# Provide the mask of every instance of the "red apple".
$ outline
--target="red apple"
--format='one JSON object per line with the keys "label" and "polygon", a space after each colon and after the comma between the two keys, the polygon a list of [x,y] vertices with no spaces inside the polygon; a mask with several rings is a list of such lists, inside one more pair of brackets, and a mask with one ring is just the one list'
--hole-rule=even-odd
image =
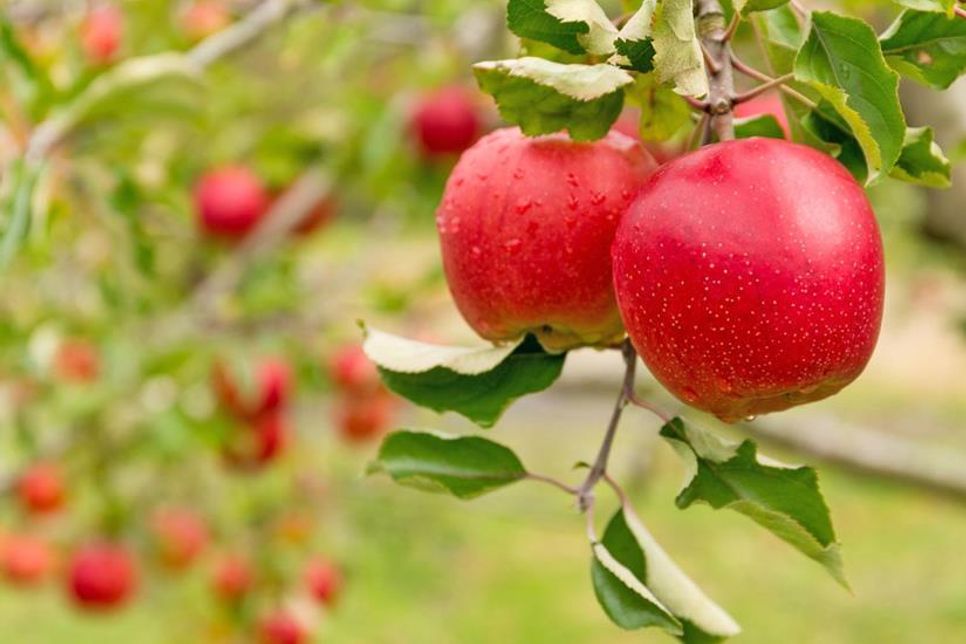
{"label": "red apple", "polygon": [[231,554],[224,557],[218,562],[214,572],[212,583],[215,594],[224,601],[233,602],[240,600],[250,591],[254,584],[254,573],[248,559],[236,554]]}
{"label": "red apple", "polygon": [[187,38],[193,41],[199,41],[221,30],[231,22],[231,13],[223,0],[195,0],[188,5],[181,14],[180,19],[181,27]]}
{"label": "red apple", "polygon": [[57,511],[63,506],[66,494],[63,476],[59,467],[51,463],[36,463],[28,468],[20,477],[17,484],[17,492],[22,504],[31,514],[44,514]]}
{"label": "red apple", "polygon": [[259,643],[264,644],[300,644],[307,641],[308,636],[304,627],[291,614],[286,611],[279,609],[264,617],[259,624]]}
{"label": "red apple", "polygon": [[348,397],[338,403],[334,411],[334,420],[340,436],[348,442],[353,443],[363,443],[374,439],[382,435],[388,428],[392,421],[393,415],[394,399],[387,392],[366,397]]}
{"label": "red apple", "polygon": [[376,366],[365,354],[360,344],[350,344],[342,347],[332,356],[329,369],[330,375],[335,385],[347,395],[356,396],[370,396],[382,390],[383,386]]}
{"label": "red apple", "polygon": [[593,143],[575,143],[562,134],[528,139],[519,130],[507,128],[491,133],[463,154],[448,180],[437,218],[445,273],[456,304],[468,323],[483,338],[497,342],[512,340],[527,332],[534,333],[548,350],[564,350],[582,345],[607,346],[618,342],[625,336],[613,293],[609,250],[618,222],[646,177],[658,166],[652,157],[635,141],[615,131]]}
{"label": "red apple", "polygon": [[425,157],[442,157],[458,154],[470,147],[480,135],[482,126],[477,105],[471,92],[462,86],[448,86],[435,91],[422,97],[414,109],[411,126],[417,142]]}
{"label": "red apple", "polygon": [[776,92],[768,92],[752,99],[738,104],[734,108],[734,115],[739,118],[750,118],[765,115],[772,115],[780,125],[786,139],[791,139],[789,123],[780,94]]}
{"label": "red apple", "polygon": [[249,422],[238,430],[224,449],[224,455],[228,463],[237,469],[252,471],[261,469],[277,458],[286,447],[288,431],[283,417],[276,413],[268,413]]}
{"label": "red apple", "polygon": [[229,369],[225,363],[219,360],[214,363],[212,369],[212,387],[221,405],[226,411],[240,419],[252,419],[259,416],[279,411],[287,406],[292,391],[292,374],[287,362],[277,358],[267,358],[258,363],[256,368],[255,383],[245,392],[238,386],[235,376]]}
{"label": "red apple", "polygon": [[81,44],[85,55],[90,63],[98,66],[107,65],[114,60],[120,48],[124,29],[124,17],[120,7],[110,4],[104,4],[93,9],[88,13],[81,26]]}
{"label": "red apple", "polygon": [[151,525],[158,553],[163,565],[172,570],[183,570],[193,563],[208,544],[209,534],[207,526],[202,518],[195,512],[188,508],[173,507],[160,509],[153,515]]}
{"label": "red apple", "polygon": [[0,539],[0,569],[5,577],[10,583],[21,586],[28,586],[36,584],[43,580],[52,569],[54,561],[54,554],[49,544],[45,541],[39,538],[27,535],[8,535]]}
{"label": "red apple", "polygon": [[334,604],[340,595],[343,584],[343,577],[338,567],[328,560],[321,558],[315,558],[309,562],[305,570],[304,577],[306,586],[313,597],[323,604],[330,606]]}
{"label": "red apple", "polygon": [[76,606],[88,610],[106,610],[118,607],[128,600],[137,586],[137,573],[133,559],[126,548],[118,544],[105,542],[100,542],[87,545],[75,552],[69,565],[68,576],[69,590]]}
{"label": "red apple", "polygon": [[91,382],[97,379],[100,369],[98,350],[89,341],[79,340],[66,340],[58,347],[54,362],[55,373],[61,379],[68,382],[83,383]]}
{"label": "red apple", "polygon": [[258,223],[267,210],[270,202],[270,196],[262,182],[250,169],[242,166],[228,166],[207,172],[202,176],[195,187],[194,198],[201,230],[212,236],[229,239],[239,239],[248,234]]}
{"label": "red apple", "polygon": [[855,379],[869,360],[879,333],[884,291],[883,251],[876,219],[863,189],[836,160],[807,147],[776,139],[753,138],[711,145],[664,165],[644,187],[618,228],[613,248],[615,286],[622,315],[632,342],[655,377],[680,399],[728,422],[825,398]]}

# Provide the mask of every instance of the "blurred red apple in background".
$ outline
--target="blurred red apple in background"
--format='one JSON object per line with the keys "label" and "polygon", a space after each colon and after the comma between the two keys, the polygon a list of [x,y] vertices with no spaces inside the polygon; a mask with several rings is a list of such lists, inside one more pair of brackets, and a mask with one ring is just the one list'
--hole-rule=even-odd
{"label": "blurred red apple in background", "polygon": [[131,596],[137,586],[137,573],[133,559],[126,548],[120,544],[105,542],[99,542],[83,546],[74,553],[68,568],[68,588],[75,605],[83,609],[98,611],[116,608],[124,604]]}
{"label": "blurred red apple in background", "polygon": [[181,507],[172,507],[158,509],[152,518],[151,525],[157,550],[163,565],[172,570],[181,570],[193,563],[208,544],[209,534],[207,526],[202,518],[192,509]]}
{"label": "blurred red apple in background", "polygon": [[334,411],[334,421],[340,436],[349,443],[360,443],[370,441],[382,435],[389,427],[392,421],[395,401],[387,392],[364,397],[348,397],[337,402]]}
{"label": "blurred red apple in background", "polygon": [[193,41],[201,40],[221,30],[231,22],[231,14],[224,0],[195,0],[187,5],[180,15],[180,21],[181,28],[187,38]]}
{"label": "blurred red apple in background", "polygon": [[28,586],[37,584],[47,576],[53,567],[54,563],[54,552],[48,543],[36,536],[11,534],[0,537],[0,569],[8,582],[21,586]]}
{"label": "blurred red apple in background", "polygon": [[428,157],[442,157],[459,154],[471,146],[481,134],[482,125],[478,106],[470,90],[461,86],[447,86],[425,95],[420,98],[412,114],[411,126],[418,145],[423,154]]}
{"label": "blurred red apple in background", "polygon": [[62,471],[57,465],[50,463],[37,463],[32,465],[20,475],[17,484],[17,494],[23,506],[30,512],[36,514],[43,514],[57,511],[63,506],[66,494]]}
{"label": "blurred red apple in background", "polygon": [[360,344],[348,344],[337,350],[330,360],[329,373],[335,385],[348,395],[359,396],[367,396],[375,393],[382,389],[382,383],[376,366],[365,354]]}
{"label": "blurred red apple in background", "polygon": [[80,31],[82,48],[87,59],[92,65],[102,66],[111,63],[115,58],[120,48],[123,36],[124,26],[124,17],[120,7],[110,4],[105,4],[95,7],[88,13],[81,25]]}
{"label": "blurred red apple in background", "polygon": [[226,411],[240,419],[246,420],[281,410],[288,404],[292,389],[293,378],[290,368],[286,362],[278,358],[265,358],[255,366],[255,377],[251,387],[244,391],[238,384],[239,380],[223,361],[216,360],[212,367],[212,387],[219,402]]}
{"label": "blurred red apple in background", "polygon": [[335,564],[321,557],[313,558],[307,565],[304,574],[305,583],[309,591],[315,599],[328,606],[333,605],[337,600],[341,592],[343,584],[343,578],[340,570]]}
{"label": "blurred red apple in background", "polygon": [[220,168],[206,172],[195,185],[194,197],[199,226],[202,231],[214,237],[236,240],[243,237],[253,229],[267,211],[270,201],[270,196],[260,178],[246,167],[235,165]]}
{"label": "blurred red apple in background", "polygon": [[58,347],[54,361],[54,369],[57,376],[64,381],[79,383],[91,382],[97,379],[100,371],[100,364],[99,355],[96,347],[86,340],[74,339],[72,340],[64,340]]}
{"label": "blurred red apple in background", "polygon": [[217,563],[212,580],[212,586],[215,593],[220,599],[230,602],[238,601],[250,591],[254,584],[254,573],[248,559],[237,554],[230,554],[222,557]]}
{"label": "blurred red apple in background", "polygon": [[278,609],[261,619],[259,626],[259,643],[264,644],[300,644],[308,640],[308,635],[304,627],[288,611]]}

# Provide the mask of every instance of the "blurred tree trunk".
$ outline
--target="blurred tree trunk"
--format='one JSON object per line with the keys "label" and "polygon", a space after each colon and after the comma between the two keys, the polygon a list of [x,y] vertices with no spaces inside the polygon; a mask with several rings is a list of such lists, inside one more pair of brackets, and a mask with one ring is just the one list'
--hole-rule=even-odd
{"label": "blurred tree trunk", "polygon": [[[937,141],[948,154],[966,138],[966,86],[966,78],[961,78],[946,92],[941,93],[910,82],[903,83],[902,91],[904,103],[910,125],[930,125],[935,128]],[[927,190],[927,211],[922,225],[925,233],[932,237],[952,242],[966,249],[966,176],[966,163],[960,163],[953,167],[952,188],[945,190]]]}

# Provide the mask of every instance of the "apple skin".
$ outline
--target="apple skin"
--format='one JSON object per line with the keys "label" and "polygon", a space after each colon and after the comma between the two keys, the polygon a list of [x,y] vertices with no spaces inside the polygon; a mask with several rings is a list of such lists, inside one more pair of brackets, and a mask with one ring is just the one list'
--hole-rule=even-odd
{"label": "apple skin", "polygon": [[428,158],[447,157],[461,153],[472,145],[481,134],[482,126],[477,104],[470,90],[461,86],[450,86],[441,88],[422,97],[413,111],[411,125],[414,137],[423,155]]}
{"label": "apple skin", "polygon": [[267,212],[270,202],[270,194],[259,177],[246,167],[237,165],[223,167],[206,172],[195,185],[194,198],[200,229],[209,236],[231,240],[237,240],[246,236],[258,223]]}
{"label": "apple skin", "polygon": [[343,577],[340,569],[331,562],[322,558],[315,558],[309,562],[305,569],[304,576],[305,583],[312,596],[321,603],[327,606],[333,606],[341,593],[343,582]]}
{"label": "apple skin", "polygon": [[0,539],[0,570],[8,582],[15,585],[24,587],[37,585],[46,577],[53,567],[55,558],[52,549],[48,543],[39,538],[28,535],[7,535]]}
{"label": "apple skin", "polygon": [[196,560],[208,544],[209,534],[207,526],[202,518],[190,508],[171,507],[159,509],[153,516],[151,525],[160,561],[168,569],[174,571],[185,570]]}
{"label": "apple skin", "polygon": [[226,602],[236,602],[249,593],[254,584],[254,573],[248,559],[236,554],[231,554],[223,557],[218,563],[215,569],[212,581],[212,588],[217,597]]}
{"label": "apple skin", "polygon": [[36,463],[28,468],[20,477],[17,482],[17,493],[20,500],[25,509],[32,514],[48,514],[58,511],[64,504],[66,493],[62,472],[57,466],[51,463]]}
{"label": "apple skin", "polygon": [[120,48],[123,36],[124,26],[124,17],[120,7],[110,4],[105,4],[91,10],[85,18],[81,26],[81,45],[86,58],[92,65],[99,66],[107,65],[114,61]]}
{"label": "apple skin", "polygon": [[288,612],[280,609],[273,612],[263,618],[259,624],[259,643],[264,644],[301,644],[307,641],[307,633],[301,624]]}
{"label": "apple skin", "polygon": [[449,179],[436,217],[444,268],[451,294],[464,318],[481,337],[496,342],[511,341],[531,331],[549,351],[560,351],[584,345],[607,346],[619,342],[625,336],[612,289],[610,248],[616,226],[646,177],[658,166],[638,142],[615,131],[594,143],[577,143],[562,135],[528,138],[515,128],[505,128],[487,135],[461,156]]}
{"label": "apple skin", "polygon": [[751,138],[708,146],[663,166],[644,187],[618,228],[613,247],[615,288],[623,318],[633,344],[655,377],[680,400],[729,422],[826,398],[856,378],[869,360],[878,337],[884,298],[883,250],[875,215],[863,190],[837,161],[808,147],[777,139]]}
{"label": "apple skin", "polygon": [[788,118],[779,92],[767,92],[734,106],[734,116],[738,118],[750,118],[762,115],[771,115],[776,119],[784,133],[786,140],[791,138]]}
{"label": "apple skin", "polygon": [[68,575],[68,585],[71,596],[75,604],[82,609],[96,611],[108,610],[119,607],[129,600],[137,585],[137,571],[133,560],[127,549],[118,544],[101,542],[86,545],[75,552],[69,564]]}

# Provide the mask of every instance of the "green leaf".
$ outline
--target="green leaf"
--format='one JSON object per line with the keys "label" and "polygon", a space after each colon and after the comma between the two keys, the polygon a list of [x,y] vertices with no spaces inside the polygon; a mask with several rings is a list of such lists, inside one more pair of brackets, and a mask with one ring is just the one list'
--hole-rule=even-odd
{"label": "green leaf", "polygon": [[572,54],[610,55],[613,51],[617,30],[601,7],[593,0],[509,0],[507,7],[507,23],[510,30],[519,37],[548,43]]}
{"label": "green leaf", "polygon": [[739,138],[762,137],[784,139],[785,134],[781,126],[773,115],[769,114],[765,114],[747,118],[738,118],[734,119],[735,138]]}
{"label": "green leaf", "polygon": [[385,438],[380,448],[377,459],[369,468],[369,473],[384,472],[399,484],[431,492],[448,493],[462,499],[470,499],[523,479],[528,475],[519,459],[509,448],[484,438],[475,436],[454,436],[443,434],[405,430],[392,433]]}
{"label": "green leaf", "polygon": [[801,124],[807,134],[812,137],[816,145],[833,156],[848,169],[858,182],[864,183],[868,176],[868,169],[862,147],[852,132],[848,124],[843,120],[829,103],[823,100],[818,105],[817,109],[808,111],[801,119]]}
{"label": "green leaf", "polygon": [[636,577],[653,595],[683,626],[683,632],[679,637],[686,642],[715,642],[740,633],[740,628],[730,616],[707,596],[670,558],[656,541],[630,506],[622,500],[622,506],[607,524],[601,543],[614,559]]}
{"label": "green leaf", "polygon": [[908,182],[935,188],[948,188],[951,184],[951,165],[938,144],[934,142],[932,128],[926,127],[907,128],[904,146],[898,162],[891,172],[892,177]]}
{"label": "green leaf", "polygon": [[34,188],[42,171],[42,166],[18,161],[12,165],[13,187],[12,193],[5,207],[4,228],[0,242],[0,269],[7,267],[21,249],[30,229]]}
{"label": "green leaf", "polygon": [[604,545],[599,543],[592,546],[593,557],[591,565],[591,577],[596,597],[601,606],[612,622],[623,629],[632,630],[647,627],[659,627],[671,634],[679,636],[683,634],[683,628],[681,624],[640,581],[634,574],[619,562],[615,558]]}
{"label": "green leaf", "polygon": [[966,69],[966,20],[947,17],[943,14],[917,11],[904,11],[880,38],[882,49],[888,63],[899,72],[922,83],[941,89],[947,89]]}
{"label": "green leaf", "polygon": [[622,64],[624,68],[643,73],[651,72],[654,68],[654,61],[655,51],[653,43],[650,37],[646,37],[640,40],[627,40],[619,39],[615,41],[615,49],[620,58],[615,59],[627,61]]}
{"label": "green leaf", "polygon": [[664,141],[669,139],[690,121],[691,109],[683,98],[666,86],[659,83],[655,74],[643,74],[636,77],[634,84],[626,91],[628,101],[639,107],[641,114],[639,132],[642,139],[650,141]]}
{"label": "green leaf", "polygon": [[754,12],[768,11],[788,4],[789,0],[734,0],[734,8],[744,16]]}
{"label": "green leaf", "polygon": [[478,348],[456,348],[418,342],[369,329],[363,347],[366,354],[379,368],[383,381],[389,389],[419,405],[438,411],[455,411],[484,427],[492,426],[508,406],[518,397],[548,388],[561,374],[566,354],[548,354],[532,336],[520,339],[516,344]]}
{"label": "green leaf", "polygon": [[760,30],[767,57],[771,66],[771,73],[776,76],[781,76],[792,71],[795,58],[804,38],[800,25],[793,9],[786,5],[773,10],[757,14],[753,19]]}
{"label": "green leaf", "polygon": [[532,136],[557,132],[566,129],[574,140],[593,140],[605,136],[622,109],[624,97],[622,88],[634,80],[626,71],[608,64],[588,65],[554,63],[540,58],[525,57],[517,59],[477,63],[473,68],[480,87],[495,98],[501,115],[508,122],[518,125],[525,134]]}
{"label": "green leaf", "polygon": [[[610,59],[612,63],[642,71],[650,71],[650,65],[646,65],[646,49],[649,45],[654,51],[652,64],[660,82],[672,84],[679,93],[692,96],[704,96],[709,91],[699,39],[696,34],[691,0],[645,0],[640,8],[628,21],[619,33],[615,45],[618,53]],[[628,52],[635,56],[628,56]]]}
{"label": "green leaf", "polygon": [[686,508],[696,502],[705,502],[715,509],[729,508],[744,514],[825,567],[835,580],[847,588],[839,545],[836,541],[828,508],[819,490],[816,471],[812,468],[788,466],[757,455],[757,449],[753,441],[732,442],[676,418],[664,425],[660,432],[684,461],[688,470],[686,483],[676,499],[677,507]]}
{"label": "green leaf", "polygon": [[899,157],[905,133],[905,122],[898,96],[898,76],[886,63],[877,39],[870,26],[861,20],[840,16],[830,12],[812,12],[811,29],[795,60],[794,70],[796,79],[809,85],[829,103],[848,125],[863,151],[869,170],[869,181],[873,181],[889,171]]}
{"label": "green leaf", "polygon": [[944,13],[952,18],[954,12],[954,8],[957,0],[894,0],[898,4],[913,9],[924,11]]}

